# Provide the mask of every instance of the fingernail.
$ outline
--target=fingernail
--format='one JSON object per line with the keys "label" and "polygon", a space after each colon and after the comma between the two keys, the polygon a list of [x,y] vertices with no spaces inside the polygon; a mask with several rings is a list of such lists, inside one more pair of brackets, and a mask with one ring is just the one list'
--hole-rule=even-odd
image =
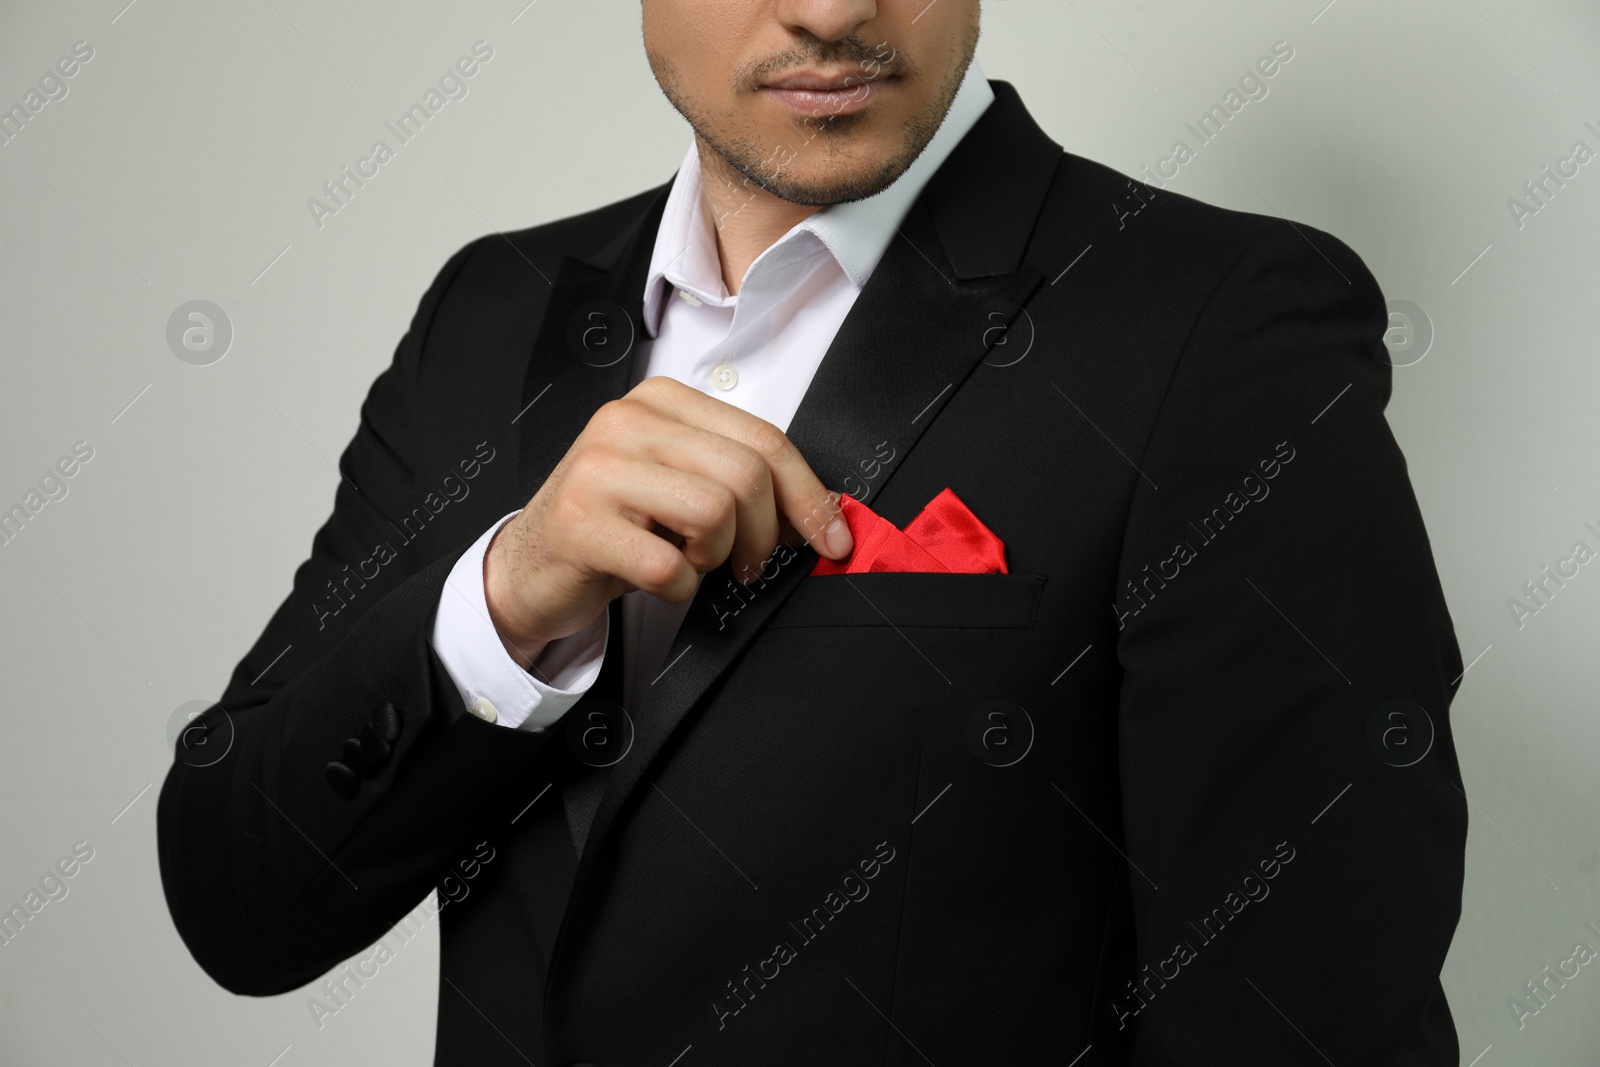
{"label": "fingernail", "polygon": [[853,552],[853,539],[848,525],[841,516],[835,519],[824,529],[822,538],[830,556],[834,558],[841,558]]}

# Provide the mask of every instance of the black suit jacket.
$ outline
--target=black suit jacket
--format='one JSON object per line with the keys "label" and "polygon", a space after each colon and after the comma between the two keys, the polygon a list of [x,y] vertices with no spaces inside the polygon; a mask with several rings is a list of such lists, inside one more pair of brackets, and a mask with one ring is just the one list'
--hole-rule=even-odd
{"label": "black suit jacket", "polygon": [[[600,685],[544,735],[488,724],[468,713],[428,642],[434,608],[454,559],[495,519],[527,501],[599,405],[628,391],[646,268],[668,185],[547,226],[475,240],[447,261],[364,403],[333,506],[286,598],[212,710],[189,733],[159,797],[160,865],[175,926],[206,973],[237,994],[283,994],[359,954],[363,963],[306,992],[334,1011],[373,979],[372,944],[440,884],[442,953],[437,1052],[439,1064],[953,1064],[1455,1064],[1457,1040],[1438,976],[1459,914],[1466,812],[1446,713],[1463,668],[1403,459],[1382,415],[1390,392],[1383,296],[1358,257],[1329,233],[1152,189],[1063,150],[1032,121],[1011,85],[992,82],[997,100],[928,183],[830,347],[788,431],[820,478],[902,526],[947,485],[1005,542],[1009,574],[810,575],[813,550],[780,551],[752,590],[734,590],[724,567],[707,575],[661,674],[626,724],[593,713],[617,696],[617,633]],[[602,771],[593,751],[628,752]]]}

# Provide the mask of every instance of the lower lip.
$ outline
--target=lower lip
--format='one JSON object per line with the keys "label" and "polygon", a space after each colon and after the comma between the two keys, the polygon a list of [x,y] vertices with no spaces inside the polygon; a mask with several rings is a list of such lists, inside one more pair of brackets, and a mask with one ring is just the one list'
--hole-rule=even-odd
{"label": "lower lip", "polygon": [[879,96],[886,84],[895,79],[883,79],[834,90],[810,90],[763,87],[762,91],[786,109],[811,117],[824,117],[854,113],[864,110]]}

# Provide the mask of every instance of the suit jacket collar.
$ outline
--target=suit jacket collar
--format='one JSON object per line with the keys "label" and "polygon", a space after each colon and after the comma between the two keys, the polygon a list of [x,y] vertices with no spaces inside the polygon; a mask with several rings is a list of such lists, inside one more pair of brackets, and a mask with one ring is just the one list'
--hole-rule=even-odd
{"label": "suit jacket collar", "polygon": [[[1036,218],[1065,155],[1033,121],[1012,85],[991,80],[995,101],[925,186],[834,339],[789,427],[788,434],[826,486],[840,490],[886,440],[903,456],[908,453],[1042,281],[1042,272],[1023,261]],[[627,392],[643,313],[643,285],[670,181],[653,190],[645,208],[591,258],[565,257],[554,283],[523,384],[518,480],[531,496],[598,406]],[[548,1032],[559,1032],[561,971],[596,894],[585,889],[613,833],[668,739],[691,716],[809,571],[817,556],[801,545],[784,565],[775,560],[753,598],[735,593],[726,564],[706,575],[665,662],[670,666],[650,687],[640,708],[628,708],[636,730],[631,751],[612,768],[587,836],[547,973],[545,1004]],[[870,504],[904,462],[896,462],[857,495]]]}

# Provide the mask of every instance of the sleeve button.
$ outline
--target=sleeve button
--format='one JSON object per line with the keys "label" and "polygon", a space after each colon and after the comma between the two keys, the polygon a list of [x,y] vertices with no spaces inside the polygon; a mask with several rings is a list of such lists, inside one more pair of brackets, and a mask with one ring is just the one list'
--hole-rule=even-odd
{"label": "sleeve button", "polygon": [[380,770],[387,765],[392,755],[393,747],[388,741],[378,735],[374,727],[370,723],[360,731],[360,744],[363,753],[373,765],[374,771]]}
{"label": "sleeve button", "polygon": [[391,702],[385,701],[373,710],[370,721],[374,733],[383,740],[391,744],[397,742],[401,734],[403,722],[401,714]]}
{"label": "sleeve button", "polygon": [[371,777],[378,769],[374,761],[363,748],[361,742],[358,738],[349,738],[344,741],[341,752],[341,761],[359,776],[364,778]]}
{"label": "sleeve button", "polygon": [[353,799],[359,790],[360,780],[352,769],[344,763],[337,761],[333,761],[326,765],[325,776],[328,783],[335,791],[347,799]]}

